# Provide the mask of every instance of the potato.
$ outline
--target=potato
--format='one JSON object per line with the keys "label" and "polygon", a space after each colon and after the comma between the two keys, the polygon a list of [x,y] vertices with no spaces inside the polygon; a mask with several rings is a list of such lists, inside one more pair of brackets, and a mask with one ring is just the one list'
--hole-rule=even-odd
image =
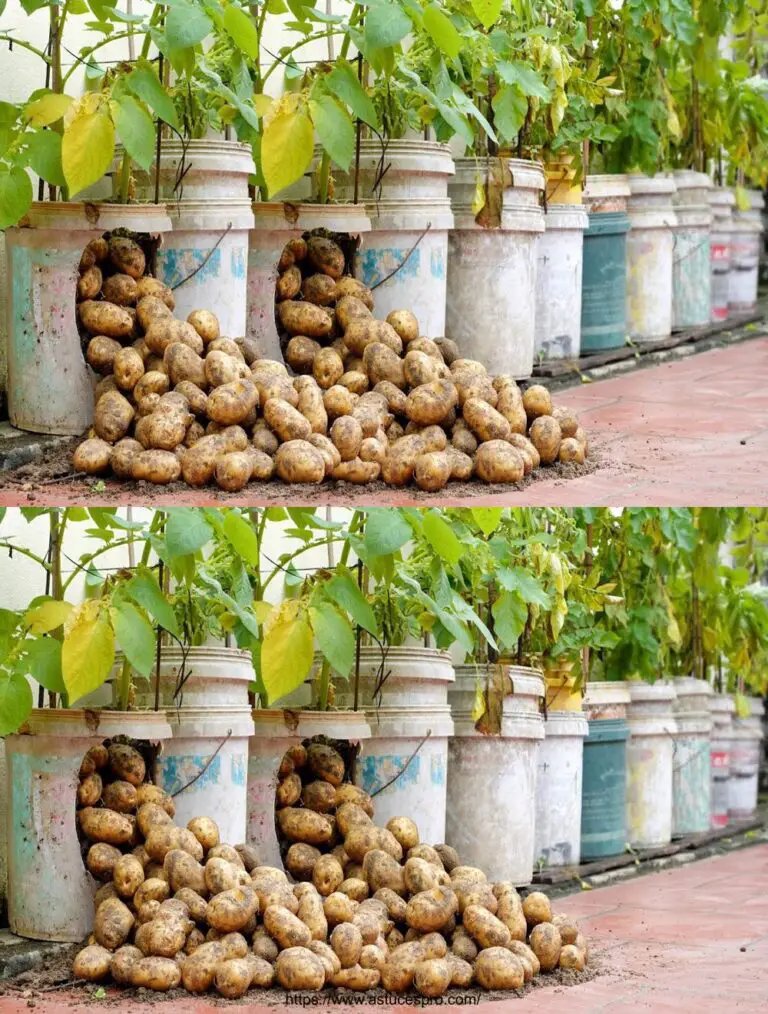
{"label": "potato", "polygon": [[220,838],[220,834],[218,826],[215,821],[208,817],[195,817],[190,820],[187,825],[187,829],[193,833],[202,846],[204,850],[210,849],[219,844]]}
{"label": "potato", "polygon": [[529,981],[539,974],[540,968],[540,964],[539,960],[531,949],[525,942],[513,939],[508,946],[508,949],[518,957],[523,964],[525,975],[525,982]]}
{"label": "potato", "polygon": [[[146,295],[137,299],[136,308],[136,316],[139,326],[146,332],[155,321],[166,320],[171,320],[173,316],[172,312],[165,301],[159,295]],[[145,346],[149,351],[149,345],[144,341]]]}
{"label": "potato", "polygon": [[559,424],[551,415],[540,415],[532,423],[529,432],[529,438],[539,454],[542,464],[551,464],[558,458],[562,437]]}
{"label": "potato", "polygon": [[238,868],[224,859],[215,857],[207,860],[204,869],[205,885],[211,895],[216,895],[225,891],[237,888],[240,884],[240,878],[238,872]]}
{"label": "potato", "polygon": [[562,914],[557,914],[549,920],[557,927],[560,933],[563,945],[574,944],[579,934],[579,929],[578,925],[573,919],[566,915]]}
{"label": "potato", "polygon": [[324,404],[322,391],[314,380],[306,378],[308,382],[303,386],[298,395],[298,410],[309,422],[313,434],[325,434],[328,426],[328,415]]}
{"label": "potato", "polygon": [[510,890],[498,893],[498,904],[496,915],[509,929],[513,941],[525,941],[527,934],[527,924],[521,900],[514,888],[510,886]]}
{"label": "potato", "polygon": [[140,949],[131,945],[122,945],[110,958],[109,972],[112,978],[118,985],[126,985],[131,984],[134,967],[138,961],[142,960],[144,956]]}
{"label": "potato", "polygon": [[[105,279],[102,286],[100,271],[99,274],[99,285],[88,295],[81,296],[81,298],[95,298],[100,290],[104,299],[116,305],[126,307],[135,305],[138,297],[138,289],[136,279],[127,274],[117,273]],[[92,271],[98,271],[98,268],[93,268]],[[87,276],[84,275],[80,282]],[[80,286],[77,291],[80,292]]]}
{"label": "potato", "polygon": [[430,959],[418,964],[415,970],[413,982],[417,992],[424,996],[431,997],[442,996],[451,984],[453,974],[451,966],[447,959]]}
{"label": "potato", "polygon": [[293,264],[284,270],[278,277],[275,289],[275,297],[276,303],[285,300],[291,300],[298,295],[302,287],[302,277],[301,270]]}
{"label": "potato", "polygon": [[475,884],[458,881],[453,883],[459,902],[459,912],[463,914],[466,908],[471,905],[479,905],[495,915],[497,914],[499,902],[493,892],[490,884]]}
{"label": "potato", "polygon": [[408,343],[418,338],[419,334],[419,326],[418,321],[414,314],[408,310],[394,310],[389,313],[385,321],[396,330],[403,343]]}
{"label": "potato", "polygon": [[330,431],[330,438],[337,449],[342,461],[350,461],[357,457],[363,439],[362,428],[359,422],[349,414],[338,418],[332,424]]}
{"label": "potato", "polygon": [[444,874],[437,867],[417,857],[407,859],[404,869],[404,881],[408,892],[412,895],[431,890],[440,886],[440,877]]}
{"label": "potato", "polygon": [[584,971],[585,965],[585,958],[583,953],[574,944],[569,944],[562,947],[560,952],[558,964],[560,968],[563,968],[578,972]]}
{"label": "potato", "polygon": [[145,276],[136,280],[136,291],[137,301],[149,296],[155,297],[163,301],[170,310],[175,310],[175,298],[171,289],[159,280],[150,276]]}
{"label": "potato", "polygon": [[524,465],[523,460],[519,452],[504,440],[490,440],[480,445],[475,456],[475,472],[484,481],[490,483],[519,482],[524,476]]}
{"label": "potato", "polygon": [[154,824],[150,828],[145,841],[144,846],[147,853],[154,862],[163,863],[167,854],[172,850],[179,848],[179,829],[171,825]]}
{"label": "potato", "polygon": [[363,875],[369,886],[371,891],[376,892],[380,889],[387,888],[400,895],[405,894],[406,888],[403,869],[395,859],[388,853],[379,849],[372,849],[366,853],[363,862]]}
{"label": "potato", "polygon": [[345,879],[339,887],[339,892],[348,895],[354,902],[361,902],[369,896],[369,887],[366,881],[362,877],[361,870],[359,874],[352,864],[345,871]]}
{"label": "potato", "polygon": [[522,909],[530,928],[544,922],[552,922],[552,912],[550,900],[547,895],[542,892],[534,891],[527,895],[522,902]]}
{"label": "potato", "polygon": [[278,956],[275,963],[275,974],[278,982],[283,988],[293,990],[303,989],[308,990],[321,990],[325,982],[325,968],[319,957],[306,947],[302,946],[294,946],[283,950]]}
{"label": "potato", "polygon": [[75,978],[93,982],[103,981],[110,974],[110,966],[113,956],[110,950],[97,944],[91,944],[79,951],[73,960],[72,973]]}
{"label": "potato", "polygon": [[229,384],[239,379],[250,378],[250,372],[242,361],[220,350],[212,350],[208,349],[204,362],[204,367],[206,379],[209,385],[215,388],[224,385]]}
{"label": "potato", "polygon": [[321,345],[312,338],[300,334],[291,338],[286,348],[285,355],[286,360],[295,372],[302,375],[311,373],[314,360],[321,349]]}
{"label": "potato", "polygon": [[93,475],[103,474],[109,469],[112,451],[112,447],[105,440],[93,437],[85,440],[74,450],[72,461],[75,471]]}
{"label": "potato", "polygon": [[219,457],[216,463],[214,474],[217,485],[227,491],[237,491],[243,489],[249,481],[252,475],[253,465],[248,452],[230,452]]}
{"label": "potato", "polygon": [[134,327],[133,317],[126,308],[104,301],[85,300],[78,305],[79,318],[86,331],[95,336],[106,336],[114,339],[131,337]]}
{"label": "potato", "polygon": [[531,931],[529,938],[529,945],[540,962],[542,972],[551,971],[558,965],[562,944],[559,930],[550,922],[538,922]]}
{"label": "potato", "polygon": [[100,800],[102,793],[102,780],[99,774],[93,773],[82,780],[78,786],[77,793],[77,802],[78,806],[93,806]]}
{"label": "potato", "polygon": [[351,276],[345,276],[336,281],[335,290],[335,297],[338,304],[343,298],[352,297],[362,302],[368,310],[373,310],[374,306],[373,294],[370,289],[357,279]]}
{"label": "potato", "polygon": [[522,396],[523,405],[527,415],[529,423],[541,416],[552,416],[552,402],[550,393],[548,389],[542,385],[534,384],[525,391]]}
{"label": "potato", "polygon": [[258,957],[270,963],[273,963],[279,952],[278,946],[263,926],[257,928],[253,935],[252,942],[252,952]]}
{"label": "potato", "polygon": [[199,388],[204,388],[207,384],[204,366],[204,360],[187,345],[180,341],[175,341],[168,345],[163,354],[163,361],[166,367],[171,384],[175,386],[184,381],[190,381]]}
{"label": "potato", "polygon": [[388,916],[392,921],[400,923],[404,922],[406,917],[406,908],[407,904],[405,900],[400,894],[388,887],[383,887],[376,890],[374,895],[374,899],[382,902],[386,907]]}
{"label": "potato", "polygon": [[104,842],[114,845],[129,843],[133,833],[133,828],[129,819],[125,816],[104,808],[97,809],[90,807],[86,807],[78,811],[78,816],[81,828],[85,836],[97,842]]}
{"label": "potato", "polygon": [[179,460],[173,452],[165,450],[146,450],[136,456],[133,461],[132,474],[133,479],[137,481],[148,481],[154,484],[166,484],[178,479],[181,473],[181,466]]}
{"label": "potato", "polygon": [[295,408],[282,399],[272,397],[264,406],[264,418],[267,424],[277,435],[280,440],[284,442],[295,441],[306,442],[312,432],[311,422]]}
{"label": "potato", "polygon": [[327,310],[312,303],[305,302],[285,301],[277,305],[278,318],[285,331],[292,336],[306,336],[312,338],[321,338],[328,337],[333,329],[333,323],[331,315]]}
{"label": "potato", "polygon": [[328,275],[319,273],[307,277],[302,281],[299,273],[300,289],[304,300],[322,306],[330,306],[334,304],[337,298],[336,281]]}
{"label": "potato", "polygon": [[420,386],[411,391],[406,402],[406,414],[410,420],[420,425],[425,426],[441,423],[447,416],[451,409],[455,407],[458,398],[455,387],[450,381],[438,380]]}
{"label": "potato", "polygon": [[470,398],[465,403],[463,409],[463,416],[466,423],[481,442],[496,440],[506,440],[510,433],[510,425],[504,416],[486,402],[476,398]]}
{"label": "potato", "polygon": [[292,439],[281,445],[278,450],[275,457],[275,465],[278,475],[285,481],[291,483],[321,483],[325,475],[325,462],[319,451],[308,441],[301,439]]}
{"label": "potato", "polygon": [[175,988],[180,984],[182,977],[181,969],[176,961],[169,957],[161,957],[153,956],[143,958],[135,963],[132,971],[131,982],[134,987],[150,989],[156,991],[167,991]]}
{"label": "potato", "polygon": [[588,960],[588,945],[586,939],[580,931],[574,944],[582,953],[586,964]]}
{"label": "potato", "polygon": [[[166,853],[163,863],[164,869],[167,873],[170,890],[174,893],[185,887],[189,887],[197,893],[202,894],[206,893],[205,871],[202,865],[192,856],[182,848],[177,845]],[[157,834],[158,828],[153,828],[149,837]],[[175,841],[179,843],[179,837],[177,833]]]}
{"label": "potato", "polygon": [[[158,904],[168,898],[170,889],[167,882],[158,878],[147,878],[140,884],[135,893],[133,899],[134,905],[137,910],[151,901],[157,901]],[[144,871],[146,876],[146,868]]]}
{"label": "potato", "polygon": [[359,963],[351,967],[341,969],[332,976],[331,980],[332,985],[358,991],[364,991],[374,988],[379,984],[380,974],[377,969],[369,968],[363,968]]}
{"label": "potato", "polygon": [[199,440],[193,447],[188,449],[183,453],[180,463],[181,473],[185,482],[191,486],[204,486],[213,478],[220,452],[219,443],[204,444],[203,440]]}
{"label": "potato", "polygon": [[323,816],[312,811],[287,808],[277,812],[277,821],[281,831],[288,840],[294,842],[304,842],[314,845],[319,845],[329,842],[332,837],[332,829],[330,823]]}
{"label": "potato", "polygon": [[146,261],[144,253],[140,245],[135,241],[128,237],[113,235],[108,242],[108,255],[110,261],[118,271],[128,275],[136,280],[144,275],[146,268]]}
{"label": "potato", "polygon": [[398,387],[389,381],[384,380],[377,383],[374,389],[374,393],[380,393],[386,398],[389,411],[396,415],[404,415],[406,410],[407,398],[406,394]]}
{"label": "potato", "polygon": [[334,348],[326,347],[319,350],[312,361],[312,375],[321,389],[326,390],[336,385],[344,374],[344,363],[342,358]]}
{"label": "potato", "polygon": [[334,385],[326,391],[323,396],[324,406],[328,415],[331,419],[350,414],[353,410],[358,399],[346,388],[341,385]]}
{"label": "potato", "polygon": [[281,949],[296,947],[308,947],[313,935],[308,926],[284,906],[272,905],[263,913],[264,927]]}
{"label": "potato", "polygon": [[259,904],[258,896],[255,890],[250,887],[243,886],[225,891],[213,897],[208,903],[206,913],[206,920],[210,926],[224,933],[232,933],[244,927],[251,917],[258,912]]}
{"label": "potato", "polygon": [[360,929],[352,923],[347,922],[335,926],[330,936],[330,945],[340,961],[342,968],[350,968],[358,963],[363,945],[363,938]]}
{"label": "potato", "polygon": [[318,271],[336,280],[340,279],[344,273],[345,259],[343,251],[339,245],[332,240],[322,236],[316,235],[310,237],[307,243],[307,255],[309,263]]}
{"label": "potato", "polygon": [[167,914],[162,915],[162,905],[157,916],[148,923],[142,926],[141,937],[143,948],[148,955],[168,958],[172,957],[185,946],[187,933],[185,924],[181,918],[171,916]]}
{"label": "potato", "polygon": [[480,948],[506,947],[511,939],[510,931],[504,923],[481,905],[468,905],[464,910],[462,919],[464,927],[478,944]]}
{"label": "potato", "polygon": [[113,873],[113,881],[119,894],[124,897],[133,897],[145,878],[143,864],[134,855],[125,855],[118,859],[114,866]]}
{"label": "potato", "polygon": [[326,781],[336,788],[340,785],[344,777],[345,771],[345,766],[343,758],[340,753],[331,746],[316,742],[310,745],[307,751],[307,763],[313,775],[317,778]]}
{"label": "potato", "polygon": [[336,792],[334,786],[323,780],[316,780],[305,785],[301,793],[302,801],[305,807],[320,813],[329,813],[335,809]]}
{"label": "potato", "polygon": [[[337,300],[335,309],[336,321],[344,333],[354,320],[371,320],[372,316],[371,309],[364,300],[352,295],[345,295]],[[338,285],[342,283],[337,283],[337,293],[338,291]]]}
{"label": "potato", "polygon": [[443,488],[450,479],[452,469],[451,460],[445,452],[432,452],[418,457],[414,468],[414,479],[421,490],[432,492],[437,491]]}
{"label": "potato", "polygon": [[369,316],[354,316],[348,323],[344,331],[344,344],[354,356],[364,357],[366,348],[373,344],[382,344],[399,357],[403,350],[403,343],[400,337],[392,326],[384,321],[376,320]]}
{"label": "potato", "polygon": [[288,850],[285,857],[285,864],[287,869],[296,880],[303,881],[312,880],[314,867],[321,855],[320,851],[316,848],[303,842],[295,842]]}
{"label": "potato", "polygon": [[103,375],[112,374],[115,359],[124,347],[115,339],[102,335],[98,335],[90,339],[86,352],[86,359],[90,366],[97,372]]}
{"label": "potato", "polygon": [[574,437],[581,445],[584,451],[585,459],[588,455],[588,439],[586,433],[583,428],[579,426],[574,436]]}
{"label": "potato", "polygon": [[134,410],[129,401],[119,391],[108,391],[99,399],[94,412],[94,428],[97,437],[108,442],[113,443],[125,436],[134,417]]}
{"label": "potato", "polygon": [[406,911],[406,920],[409,926],[423,932],[429,932],[442,929],[458,909],[458,901],[455,894],[450,888],[436,887],[429,890],[423,891],[413,896],[408,903]]}
{"label": "potato", "polygon": [[315,888],[309,882],[300,886],[308,889],[299,900],[299,908],[296,916],[309,928],[313,940],[325,941],[328,934],[328,924],[324,913],[323,900]]}
{"label": "potato", "polygon": [[531,442],[524,434],[512,433],[507,441],[518,450],[524,452],[531,458],[532,464],[532,470],[539,467],[540,463],[540,456],[538,451]]}
{"label": "potato", "polygon": [[86,859],[86,866],[89,872],[97,879],[107,881],[111,880],[115,865],[122,855],[119,849],[105,842],[98,842],[90,847]]}
{"label": "potato", "polygon": [[359,961],[360,967],[364,969],[374,969],[380,972],[386,962],[387,952],[383,950],[378,946],[374,944],[365,944],[362,949]]}
{"label": "potato", "polygon": [[324,913],[329,924],[333,926],[340,923],[351,922],[355,910],[357,906],[357,902],[346,894],[337,890],[324,899]]}
{"label": "potato", "polygon": [[583,464],[585,460],[585,454],[583,445],[573,437],[569,437],[562,440],[559,448],[558,457],[560,461],[565,463],[570,462],[579,464]]}
{"label": "potato", "polygon": [[132,346],[120,350],[113,362],[113,371],[116,383],[121,389],[132,391],[144,374],[144,363],[140,354]]}
{"label": "potato", "polygon": [[109,949],[113,950],[125,943],[134,924],[134,917],[129,908],[118,897],[106,899],[97,909],[94,920],[94,935],[96,942]]}
{"label": "potato", "polygon": [[455,955],[470,963],[474,961],[478,953],[479,949],[473,938],[463,926],[459,926],[455,931],[452,937],[451,950]]}
{"label": "potato", "polygon": [[418,827],[412,819],[407,817],[393,817],[387,822],[386,827],[394,836],[402,847],[404,851],[410,850],[419,844],[419,832]]}
{"label": "potato", "polygon": [[409,387],[414,388],[424,384],[433,382],[438,379],[437,362],[423,352],[414,350],[407,353],[403,362],[404,376]]}
{"label": "potato", "polygon": [[163,807],[171,817],[175,815],[175,805],[172,799],[167,792],[158,786],[150,783],[143,783],[136,788],[136,801],[139,806],[149,802],[155,803]]}
{"label": "potato", "polygon": [[108,255],[109,250],[106,238],[102,237],[98,237],[91,240],[86,246],[81,257],[79,268],[80,271],[85,271],[94,264],[105,260]]}
{"label": "potato", "polygon": [[525,975],[523,966],[519,958],[503,947],[495,946],[483,950],[479,953],[474,966],[474,974],[476,982],[484,988],[489,990],[516,989],[522,988],[525,981]]}

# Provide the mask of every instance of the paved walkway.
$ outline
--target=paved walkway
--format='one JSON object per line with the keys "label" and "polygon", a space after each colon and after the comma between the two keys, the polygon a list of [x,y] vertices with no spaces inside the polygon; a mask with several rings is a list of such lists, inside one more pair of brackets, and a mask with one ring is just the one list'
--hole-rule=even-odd
{"label": "paved walkway", "polygon": [[148,492],[110,480],[101,493],[90,493],[82,481],[36,486],[5,485],[0,474],[0,504],[133,503],[148,499],[153,506],[222,502],[253,506],[275,502],[395,505],[462,502],[471,497],[475,505],[513,503],[519,505],[751,505],[768,502],[768,335],[733,345],[557,393],[555,400],[578,411],[600,466],[593,472],[570,480],[552,476],[528,484],[524,489],[490,490],[481,483],[450,485],[442,493],[431,495],[377,485],[373,488],[345,484],[317,487],[289,487],[279,483],[249,485],[246,494],[222,494],[214,489],[164,491],[160,486]]}
{"label": "paved walkway", "polygon": [[[557,901],[556,909],[577,917],[591,945],[591,961],[600,973],[595,978],[571,987],[545,985],[525,995],[470,1008],[481,1014],[588,1014],[764,1014],[768,1008],[768,845],[753,847]],[[61,994],[53,996],[36,995],[32,1000],[0,997],[0,1014],[27,1014],[32,1005],[38,1014],[81,1008],[96,1014],[110,1010],[135,1011],[141,1007],[127,995],[122,1000],[116,990],[110,989],[105,1004]],[[206,999],[163,1000],[158,994],[152,1009],[161,1014],[215,1014],[221,1006]],[[252,992],[239,1004],[255,1014],[274,1014],[275,1008],[257,1004],[258,992]],[[334,1005],[328,1007],[336,1011],[382,1010],[382,1006]]]}

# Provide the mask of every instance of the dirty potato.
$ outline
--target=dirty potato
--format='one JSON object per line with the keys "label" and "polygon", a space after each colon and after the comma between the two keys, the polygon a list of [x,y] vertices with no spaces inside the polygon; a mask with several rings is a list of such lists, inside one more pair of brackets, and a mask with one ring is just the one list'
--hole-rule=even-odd
{"label": "dirty potato", "polygon": [[145,450],[134,458],[132,468],[132,476],[135,481],[147,481],[157,485],[163,485],[177,480],[181,474],[181,466],[179,460],[173,452],[165,450]]}
{"label": "dirty potato", "polygon": [[404,344],[406,344],[418,338],[419,334],[419,326],[418,321],[414,314],[408,310],[394,310],[389,313],[385,321],[393,327],[400,337]]}
{"label": "dirty potato", "polygon": [[340,246],[331,239],[319,236],[311,236],[307,243],[307,254],[309,263],[318,271],[336,280],[340,279],[344,273],[345,263],[344,253]]}
{"label": "dirty potato", "polygon": [[74,469],[79,472],[96,475],[103,474],[109,469],[113,449],[109,443],[97,436],[84,441],[75,449],[72,460]]}
{"label": "dirty potato", "polygon": [[551,464],[558,458],[562,437],[559,423],[550,415],[542,414],[534,419],[529,431],[529,439],[539,453],[542,464]]}
{"label": "dirty potato", "polygon": [[289,300],[282,302],[277,305],[278,318],[285,331],[292,336],[298,336],[303,335],[314,339],[328,337],[333,329],[333,321],[331,315],[326,309],[307,302],[298,302]]}
{"label": "dirty potato", "polygon": [[134,324],[133,317],[127,309],[106,301],[85,300],[78,305],[78,313],[83,326],[91,335],[103,335],[113,338],[127,338],[132,335]]}

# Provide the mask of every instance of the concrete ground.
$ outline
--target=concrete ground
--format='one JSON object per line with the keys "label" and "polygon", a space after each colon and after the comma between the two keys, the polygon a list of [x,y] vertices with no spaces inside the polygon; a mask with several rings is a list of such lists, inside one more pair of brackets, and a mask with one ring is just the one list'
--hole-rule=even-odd
{"label": "concrete ground", "polygon": [[0,477],[0,503],[5,505],[150,502],[154,506],[222,502],[254,506],[278,503],[386,505],[461,503],[471,499],[473,504],[558,505],[753,505],[768,500],[768,335],[762,334],[752,339],[555,393],[555,402],[576,409],[587,432],[598,467],[590,473],[567,479],[542,470],[540,479],[523,487],[488,487],[479,482],[451,485],[436,495],[386,487],[381,482],[365,488],[337,482],[318,487],[287,486],[281,483],[252,484],[241,494],[225,494],[213,489],[194,490],[177,485],[173,490],[108,481],[91,490],[83,479],[37,484],[34,475],[25,480]]}
{"label": "concrete ground", "polygon": [[[599,972],[594,978],[572,986],[543,985],[521,998],[515,995],[495,1002],[480,1002],[478,1014],[599,1014],[682,1014],[764,1014],[768,1007],[768,845],[760,845],[556,901],[555,908],[577,918],[591,945],[590,963]],[[83,992],[2,996],[4,985],[0,981],[0,1014],[26,1014],[32,1006],[38,1014],[80,1008],[98,1014],[103,1010],[135,1011],[140,1008],[134,995],[109,988],[103,1003]],[[153,994],[153,1008],[161,1014],[213,1014],[228,1002],[211,998],[165,999]],[[366,1004],[360,994],[359,1003],[341,1004],[319,994],[318,1005],[341,1011],[386,1009],[388,1003]],[[276,1009],[258,1003],[258,991],[235,1003],[257,1014],[268,1014]]]}

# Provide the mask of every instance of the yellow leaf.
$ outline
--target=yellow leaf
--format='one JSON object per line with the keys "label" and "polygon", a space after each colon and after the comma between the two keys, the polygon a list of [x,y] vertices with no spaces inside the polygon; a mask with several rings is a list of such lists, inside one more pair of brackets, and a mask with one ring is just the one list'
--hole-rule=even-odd
{"label": "yellow leaf", "polygon": [[298,688],[308,676],[312,665],[314,636],[306,610],[298,601],[288,600],[272,613],[261,647],[261,673],[269,704]]}
{"label": "yellow leaf", "polygon": [[115,657],[115,638],[108,614],[98,600],[89,600],[73,612],[73,620],[65,636],[62,648],[62,675],[69,697],[70,705],[102,686],[109,676]]}
{"label": "yellow leaf", "polygon": [[484,207],[486,202],[486,195],[485,188],[482,181],[479,178],[476,183],[472,205],[472,214],[476,217]]}
{"label": "yellow leaf", "polygon": [[56,122],[65,115],[74,100],[69,96],[51,92],[28,104],[25,108],[25,115],[31,126],[38,127],[48,126]]}
{"label": "yellow leaf", "polygon": [[31,634],[41,634],[49,632],[64,624],[73,608],[71,603],[55,600],[49,600],[30,610],[25,615],[25,621]]}
{"label": "yellow leaf", "polygon": [[115,131],[106,100],[99,94],[88,93],[72,105],[67,118],[62,143],[62,166],[71,197],[101,179],[110,166],[113,158],[115,141]]}
{"label": "yellow leaf", "polygon": [[550,114],[551,124],[553,132],[557,132],[562,122],[565,111],[568,105],[568,100],[564,89],[560,87],[556,89],[550,108]]}
{"label": "yellow leaf", "polygon": [[257,620],[260,624],[264,624],[268,622],[273,613],[275,608],[272,604],[265,601],[257,601],[252,604]]}
{"label": "yellow leaf", "polygon": [[743,186],[737,185],[734,191],[737,211],[749,211],[751,206],[749,194]]}
{"label": "yellow leaf", "polygon": [[473,707],[471,715],[473,723],[477,723],[484,714],[486,709],[486,705],[485,696],[482,684],[479,680],[476,683]]}
{"label": "yellow leaf", "polygon": [[255,108],[259,117],[263,117],[268,114],[274,103],[273,98],[265,94],[255,94],[253,98]]}
{"label": "yellow leaf", "polygon": [[278,112],[265,128],[261,147],[262,169],[270,198],[299,179],[310,166],[314,152],[314,134],[311,121],[303,110]]}

